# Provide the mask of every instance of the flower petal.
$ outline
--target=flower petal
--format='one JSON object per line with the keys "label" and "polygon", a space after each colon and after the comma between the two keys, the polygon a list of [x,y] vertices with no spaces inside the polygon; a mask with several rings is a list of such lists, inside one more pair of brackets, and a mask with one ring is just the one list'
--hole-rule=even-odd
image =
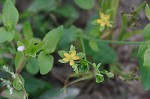
{"label": "flower petal", "polygon": [[73,57],[76,55],[76,51],[72,51],[70,55]]}
{"label": "flower petal", "polygon": [[66,53],[64,53],[64,55],[66,58],[70,58],[70,54]]}
{"label": "flower petal", "polygon": [[79,56],[75,56],[74,55],[73,60],[78,60],[79,58]]}
{"label": "flower petal", "polygon": [[110,22],[108,21],[107,20],[106,24],[109,28],[110,26]]}
{"label": "flower petal", "polygon": [[101,22],[100,26],[102,26],[102,27],[106,25],[105,22]]}
{"label": "flower petal", "polygon": [[73,64],[74,66],[74,60],[72,60],[74,59],[70,60],[69,64],[72,66]]}
{"label": "flower petal", "polygon": [[104,13],[100,13],[100,16],[103,20],[105,18],[105,14]]}
{"label": "flower petal", "polygon": [[99,25],[102,21],[102,19],[97,19],[97,23],[99,23]]}
{"label": "flower petal", "polygon": [[24,51],[25,49],[25,47],[24,46],[20,46],[16,49],[19,51]]}
{"label": "flower petal", "polygon": [[64,61],[67,62],[69,61],[69,58],[63,58]]}
{"label": "flower petal", "polygon": [[105,15],[105,19],[108,20],[110,19],[110,15]]}

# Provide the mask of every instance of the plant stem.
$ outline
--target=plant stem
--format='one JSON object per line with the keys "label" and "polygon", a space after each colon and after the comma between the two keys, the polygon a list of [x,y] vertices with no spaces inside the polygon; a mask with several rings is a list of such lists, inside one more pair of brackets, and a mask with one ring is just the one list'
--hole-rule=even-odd
{"label": "plant stem", "polygon": [[21,63],[19,67],[16,72],[16,73],[20,74],[27,60],[28,59],[24,59]]}
{"label": "plant stem", "polygon": [[139,44],[137,45],[142,44],[147,44],[147,42],[129,42],[123,41],[119,41],[105,40],[97,39],[90,37],[84,35],[84,36],[80,35],[80,38],[82,36],[83,39],[89,40],[93,40],[97,42],[111,43],[114,44]]}
{"label": "plant stem", "polygon": [[[82,49],[84,54],[85,54],[85,51],[84,42],[81,36],[80,40],[81,40]],[[86,59],[86,54],[85,56],[85,61]]]}
{"label": "plant stem", "polygon": [[[84,44],[83,37],[80,37],[82,48],[83,52],[85,55],[84,59],[87,60],[86,55],[85,48]],[[87,63],[88,71],[89,69],[89,65]]]}

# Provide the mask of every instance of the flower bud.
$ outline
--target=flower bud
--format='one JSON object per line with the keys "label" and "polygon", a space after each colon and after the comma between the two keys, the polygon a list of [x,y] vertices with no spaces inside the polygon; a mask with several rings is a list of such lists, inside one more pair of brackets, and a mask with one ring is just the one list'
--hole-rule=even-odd
{"label": "flower bud", "polygon": [[16,49],[19,51],[24,51],[25,49],[25,47],[24,46],[20,46]]}

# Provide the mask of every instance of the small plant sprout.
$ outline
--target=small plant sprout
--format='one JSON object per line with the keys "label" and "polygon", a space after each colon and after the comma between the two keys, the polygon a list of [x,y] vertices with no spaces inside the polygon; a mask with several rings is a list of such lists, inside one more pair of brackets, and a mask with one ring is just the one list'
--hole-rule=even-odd
{"label": "small plant sprout", "polygon": [[16,49],[21,52],[25,50],[25,47],[24,46],[20,46]]}
{"label": "small plant sprout", "polygon": [[109,21],[110,17],[109,13],[108,15],[103,14],[105,13],[100,12],[100,19],[97,19],[97,23],[102,27],[106,27],[104,26],[110,27],[111,25]]}
{"label": "small plant sprout", "polygon": [[[94,76],[95,74],[96,82],[99,83],[104,81],[104,75],[107,75],[107,77],[112,78],[114,77],[114,74],[111,72],[109,72],[105,70],[100,70],[101,63],[100,63],[96,65],[96,63],[92,63],[85,58],[86,55],[83,53],[82,52],[76,53],[75,47],[72,45],[70,47],[70,51],[67,52],[63,50],[59,51],[58,54],[64,59],[60,59],[59,62],[61,63],[65,63],[69,62],[69,64],[73,69],[75,72],[75,73],[79,74],[77,73],[79,72],[84,74],[85,70],[86,72],[90,72],[94,74]],[[88,66],[90,65],[91,67]],[[93,72],[94,69],[94,73]]]}
{"label": "small plant sprout", "polygon": [[102,75],[105,75],[109,78],[113,78],[114,76],[115,75],[111,72],[109,72],[106,70],[100,71],[100,68],[101,64],[100,62],[97,66],[96,63],[93,63],[93,67],[95,71],[95,74],[96,82],[99,83],[104,81],[104,76]]}

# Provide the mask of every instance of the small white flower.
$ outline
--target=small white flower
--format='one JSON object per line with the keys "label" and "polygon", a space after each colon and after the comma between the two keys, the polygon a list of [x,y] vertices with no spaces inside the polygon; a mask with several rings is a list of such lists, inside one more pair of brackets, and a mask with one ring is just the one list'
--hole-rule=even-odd
{"label": "small white flower", "polygon": [[24,46],[20,46],[16,49],[19,51],[24,51],[25,49],[25,47]]}

